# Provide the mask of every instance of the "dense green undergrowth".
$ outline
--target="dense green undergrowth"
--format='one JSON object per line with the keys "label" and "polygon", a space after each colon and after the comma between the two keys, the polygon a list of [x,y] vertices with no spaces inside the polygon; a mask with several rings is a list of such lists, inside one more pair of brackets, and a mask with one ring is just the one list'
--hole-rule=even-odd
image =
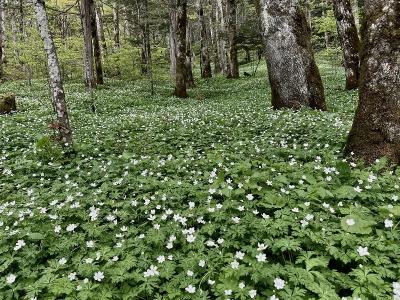
{"label": "dense green undergrowth", "polygon": [[383,160],[368,168],[342,158],[341,151],[353,117],[356,93],[343,91],[342,71],[322,62],[320,66],[325,85],[329,111],[273,111],[269,106],[269,92],[264,68],[255,77],[229,81],[220,77],[198,82],[186,101],[171,97],[172,88],[167,82],[156,82],[156,96],[150,96],[147,82],[111,81],[94,93],[98,113],[90,113],[87,94],[82,84],[66,84],[76,151],[66,157],[51,141],[52,132],[47,127],[53,117],[46,82],[34,81],[32,87],[20,82],[2,84],[0,90],[17,92],[19,112],[11,116],[0,116],[0,299],[341,299],[390,299],[399,291],[400,263],[399,206],[397,202],[400,184],[398,171],[386,168]]}

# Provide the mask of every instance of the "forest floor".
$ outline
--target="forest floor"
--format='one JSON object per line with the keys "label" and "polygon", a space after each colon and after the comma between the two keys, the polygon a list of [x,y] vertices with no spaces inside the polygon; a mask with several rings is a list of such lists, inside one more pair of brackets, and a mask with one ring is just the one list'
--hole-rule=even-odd
{"label": "forest floor", "polygon": [[[351,124],[357,99],[357,92],[344,92],[343,71],[323,61],[319,64],[324,81],[329,111],[273,111],[270,107],[270,94],[264,67],[253,77],[230,81],[221,77],[199,81],[186,101],[171,97],[172,87],[168,82],[156,82],[156,96],[150,96],[147,82],[111,81],[95,92],[97,114],[90,113],[87,94],[82,84],[66,83],[66,89],[74,135],[76,153],[67,157],[51,141],[51,130],[46,128],[53,118],[46,81],[34,81],[31,87],[22,82],[5,83],[0,86],[0,92],[13,91],[17,94],[18,113],[0,118],[0,299],[97,299],[339,299],[343,297],[366,299],[391,299],[400,279],[400,236],[399,229],[400,207],[397,203],[400,185],[398,172],[385,167],[383,160],[367,168],[358,163],[344,161],[341,152]],[[242,69],[251,73],[252,65]]]}

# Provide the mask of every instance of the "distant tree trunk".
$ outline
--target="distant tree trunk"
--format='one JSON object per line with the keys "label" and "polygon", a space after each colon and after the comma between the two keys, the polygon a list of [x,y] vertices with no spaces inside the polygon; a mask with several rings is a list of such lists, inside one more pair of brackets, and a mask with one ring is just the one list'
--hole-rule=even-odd
{"label": "distant tree trunk", "polygon": [[377,159],[385,156],[393,163],[400,164],[400,41],[400,1],[374,0],[376,1],[366,1],[364,9],[365,16],[363,21],[362,34],[361,68],[359,102],[352,128],[349,135],[345,152],[348,156],[353,152],[356,158],[364,159],[366,163],[371,164]]}
{"label": "distant tree trunk", "polygon": [[23,3],[23,0],[19,0],[18,6],[19,14],[19,31],[21,39],[23,39],[25,34],[25,30],[24,26],[25,20],[25,15]]}
{"label": "distant tree trunk", "polygon": [[176,54],[177,48],[177,13],[176,0],[169,0],[169,12],[170,20],[169,41],[170,63],[170,73],[172,80],[176,80],[177,57],[177,52]]}
{"label": "distant tree trunk", "polygon": [[359,39],[357,30],[352,12],[350,0],[333,0],[332,3],[333,3],[334,11],[339,39],[341,44],[344,58],[344,62],[346,74],[346,89],[349,90],[358,88],[359,78]]}
{"label": "distant tree trunk", "polygon": [[211,37],[213,55],[214,71],[215,75],[221,72],[222,71],[221,60],[220,62],[219,43],[220,39],[219,37],[218,20],[216,20],[217,10],[217,8],[214,0],[209,0],[209,5],[210,5],[212,9],[211,14],[209,18],[210,33]]}
{"label": "distant tree trunk", "polygon": [[239,78],[239,69],[238,56],[237,41],[236,6],[236,0],[227,0],[227,4],[228,26],[229,49],[230,59],[229,58],[230,65],[230,74],[226,77],[231,78]]}
{"label": "distant tree trunk", "polygon": [[92,32],[92,36],[94,55],[95,66],[96,76],[96,84],[100,84],[100,85],[104,84],[103,68],[102,63],[102,57],[100,43],[98,29],[96,19],[96,9],[95,4],[93,0],[91,0],[91,16],[92,22],[91,26]]}
{"label": "distant tree trunk", "polygon": [[119,48],[120,50],[120,19],[119,10],[120,8],[118,2],[116,2],[113,7],[113,20],[114,26],[113,31],[114,37],[113,35],[114,43],[114,48],[118,50]]}
{"label": "distant tree trunk", "polygon": [[84,54],[85,76],[85,81],[87,86],[91,89],[95,87],[94,64],[93,54],[92,31],[93,33],[92,24],[92,20],[91,11],[93,0],[81,0],[81,13],[83,29],[84,37]]}
{"label": "distant tree trunk", "polygon": [[212,76],[211,61],[210,63],[209,48],[210,40],[209,31],[207,30],[207,26],[206,19],[204,15],[204,12],[202,0],[198,0],[197,5],[200,29],[201,33],[201,77],[204,78],[211,78]]}
{"label": "distant tree trunk", "polygon": [[175,93],[174,93],[177,97],[184,98],[188,97],[186,86],[187,77],[186,64],[186,41],[187,19],[187,0],[177,0],[176,13],[176,47],[176,82]]}
{"label": "distant tree trunk", "polygon": [[225,15],[226,15],[224,7],[222,0],[216,0],[217,2],[217,14],[218,14],[216,18],[219,23],[219,38],[220,38],[219,42],[220,56],[221,58],[223,71],[224,75],[228,77],[231,73],[230,67],[228,50],[227,33],[227,28],[225,20]]}
{"label": "distant tree trunk", "polygon": [[187,77],[186,78],[186,82],[187,88],[191,88],[195,86],[192,65],[192,55],[193,57],[192,48],[192,40],[190,24],[188,22],[186,30],[186,73]]}
{"label": "distant tree trunk", "polygon": [[5,39],[5,30],[4,21],[5,23],[4,16],[5,18],[4,11],[5,9],[4,4],[4,0],[0,0],[0,80],[3,79],[4,74],[3,69],[4,71],[4,66],[3,66],[5,59],[5,53],[4,49]]}
{"label": "distant tree trunk", "polygon": [[325,110],[326,107],[322,82],[315,60],[311,44],[311,31],[309,27],[304,13],[301,8],[298,0],[283,0],[279,1],[271,0],[262,0],[262,8],[264,39],[266,47],[266,51],[269,79],[272,92],[272,105],[275,109],[286,108],[292,108],[297,109],[303,106],[307,106],[312,108]]}
{"label": "distant tree trunk", "polygon": [[96,24],[98,36],[98,39],[101,41],[102,49],[103,56],[106,56],[107,52],[107,45],[105,37],[103,24],[102,15],[100,7],[96,6],[95,8],[96,20]]}
{"label": "distant tree trunk", "polygon": [[72,141],[72,133],[69,122],[68,111],[65,99],[65,95],[62,82],[58,59],[55,46],[49,29],[47,15],[46,13],[44,0],[33,0],[34,7],[36,14],[40,35],[43,41],[48,61],[48,70],[53,100],[53,106],[55,110],[57,121],[56,128],[58,129],[59,139],[64,145],[71,145]]}

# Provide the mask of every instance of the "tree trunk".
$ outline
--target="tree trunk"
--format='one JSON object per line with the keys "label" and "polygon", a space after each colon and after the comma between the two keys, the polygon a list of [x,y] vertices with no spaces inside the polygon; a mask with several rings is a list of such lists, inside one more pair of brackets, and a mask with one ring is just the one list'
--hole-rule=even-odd
{"label": "tree trunk", "polygon": [[25,15],[23,3],[23,0],[19,0],[18,8],[19,12],[19,31],[21,39],[23,40],[25,36],[25,30],[24,25],[25,19]]}
{"label": "tree trunk", "polygon": [[216,11],[218,15],[216,17],[218,23],[219,21],[219,38],[220,38],[219,42],[220,56],[221,58],[223,71],[224,75],[228,77],[231,73],[230,67],[228,50],[227,35],[227,28],[225,20],[225,15],[226,15],[224,7],[222,0],[217,0],[217,9]]}
{"label": "tree trunk", "polygon": [[0,80],[3,79],[4,74],[3,69],[4,71],[4,66],[3,66],[5,59],[5,53],[4,49],[5,49],[4,45],[5,41],[5,30],[4,21],[5,23],[4,17],[5,17],[4,13],[5,7],[4,0],[0,0]]}
{"label": "tree trunk", "polygon": [[113,20],[114,26],[113,31],[114,37],[113,35],[114,43],[114,47],[116,50],[120,49],[120,21],[119,10],[119,6],[118,2],[116,2],[113,7]]}
{"label": "tree trunk", "polygon": [[262,0],[262,8],[264,40],[266,51],[269,78],[272,94],[272,105],[275,109],[286,108],[290,108],[299,109],[300,107],[307,106],[312,108],[325,110],[326,107],[322,82],[315,60],[311,44],[311,32],[304,13],[301,8],[298,0]]}
{"label": "tree trunk", "polygon": [[192,48],[192,39],[190,25],[188,22],[186,30],[186,76],[186,84],[187,88],[191,88],[195,86],[192,65],[192,55],[193,57]]}
{"label": "tree trunk", "polygon": [[98,36],[98,39],[101,41],[102,49],[103,56],[106,56],[107,52],[107,45],[105,37],[103,24],[102,15],[100,7],[96,6],[95,8],[96,20],[96,24]]}
{"label": "tree trunk", "polygon": [[356,28],[357,26],[357,33],[360,27],[360,14],[358,5],[357,0],[351,0],[351,4],[354,17]]}
{"label": "tree trunk", "polygon": [[201,77],[204,78],[211,78],[212,76],[211,64],[210,60],[209,51],[210,38],[209,33],[207,29],[207,25],[203,7],[202,0],[198,0],[197,5],[199,21],[200,25],[199,23],[201,34]]}
{"label": "tree trunk", "polygon": [[170,63],[170,73],[172,80],[176,80],[177,57],[177,52],[176,54],[177,48],[177,13],[176,0],[169,0],[169,12],[170,20],[169,41]]}
{"label": "tree trunk", "polygon": [[349,135],[345,152],[348,156],[353,152],[356,158],[364,159],[369,164],[381,157],[386,156],[392,163],[400,164],[400,41],[400,2],[395,0],[365,1],[364,11],[365,15],[362,28],[361,70],[359,100],[352,128]]}
{"label": "tree trunk", "polygon": [[333,3],[334,11],[339,39],[341,44],[344,58],[344,62],[346,74],[346,89],[349,90],[358,88],[359,76],[359,40],[351,5],[350,0],[333,0],[332,3]]}
{"label": "tree trunk", "polygon": [[186,41],[187,19],[187,0],[177,0],[176,13],[176,82],[175,93],[174,93],[177,97],[184,98],[188,97],[186,86],[187,77],[186,64]]}
{"label": "tree trunk", "polygon": [[227,4],[228,26],[229,49],[230,58],[229,56],[230,70],[230,74],[226,77],[231,78],[239,78],[239,68],[238,57],[237,40],[237,36],[236,13],[236,0],[227,0]]}
{"label": "tree trunk", "polygon": [[33,0],[34,7],[36,14],[40,35],[43,41],[48,60],[48,70],[53,99],[53,107],[54,107],[57,119],[57,124],[54,125],[58,129],[59,141],[66,145],[70,145],[72,142],[72,132],[70,127],[68,113],[63,86],[56,49],[49,29],[47,15],[46,13],[44,0]]}
{"label": "tree trunk", "polygon": [[91,0],[91,16],[92,22],[91,26],[92,32],[92,36],[94,55],[95,66],[96,76],[96,84],[100,84],[100,85],[104,84],[103,68],[102,63],[102,57],[100,43],[98,29],[96,19],[96,9],[95,4],[93,0]]}
{"label": "tree trunk", "polygon": [[221,73],[222,69],[220,58],[219,43],[220,39],[219,35],[218,22],[220,22],[216,19],[217,13],[217,9],[218,9],[215,4],[214,6],[215,1],[213,0],[209,0],[209,5],[210,5],[212,9],[211,14],[209,20],[210,31],[212,46],[213,53],[214,73],[216,74]]}
{"label": "tree trunk", "polygon": [[94,65],[92,35],[93,31],[92,26],[92,20],[91,11],[93,0],[81,0],[81,14],[82,22],[84,37],[84,55],[85,77],[85,81],[87,86],[91,89],[95,87]]}

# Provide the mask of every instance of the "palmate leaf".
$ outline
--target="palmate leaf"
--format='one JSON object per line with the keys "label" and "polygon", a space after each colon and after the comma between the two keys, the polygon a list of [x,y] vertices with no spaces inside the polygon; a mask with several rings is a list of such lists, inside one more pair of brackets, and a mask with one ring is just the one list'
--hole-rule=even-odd
{"label": "palmate leaf", "polygon": [[[376,224],[376,222],[369,218],[365,216],[363,217],[353,214],[352,215],[348,215],[342,218],[341,221],[341,228],[347,232],[351,233],[360,234],[370,234],[372,231],[372,226]],[[351,223],[351,221],[354,221],[354,225],[350,225],[347,223]]]}

